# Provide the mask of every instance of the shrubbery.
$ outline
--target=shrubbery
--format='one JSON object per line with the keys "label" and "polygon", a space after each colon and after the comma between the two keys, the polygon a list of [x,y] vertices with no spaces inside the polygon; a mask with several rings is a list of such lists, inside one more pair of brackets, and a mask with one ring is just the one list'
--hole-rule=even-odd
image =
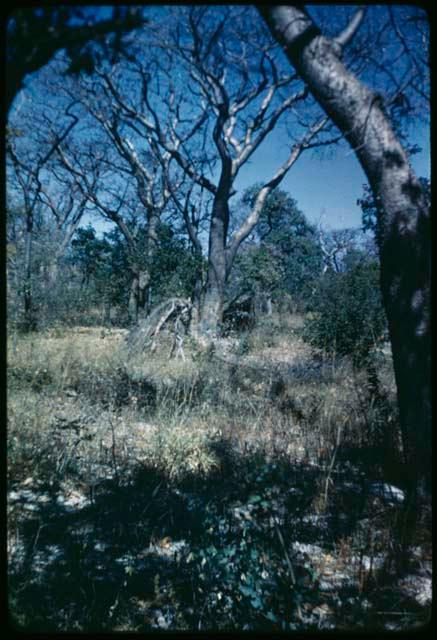
{"label": "shrubbery", "polygon": [[386,319],[381,298],[379,282],[379,271],[376,263],[359,262],[343,273],[329,273],[321,280],[315,295],[317,312],[306,320],[302,333],[303,338],[312,345],[329,353],[352,356],[353,364],[358,366],[366,360],[373,349],[382,340],[386,327]]}

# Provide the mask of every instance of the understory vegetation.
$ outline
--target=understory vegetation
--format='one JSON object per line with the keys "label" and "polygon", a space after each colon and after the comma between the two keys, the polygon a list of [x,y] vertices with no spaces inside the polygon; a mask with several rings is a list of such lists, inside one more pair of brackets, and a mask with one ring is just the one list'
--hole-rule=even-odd
{"label": "understory vegetation", "polygon": [[[237,629],[400,628],[420,624],[427,619],[427,607],[398,578],[401,565],[408,576],[426,565],[430,542],[426,521],[417,528],[414,550],[406,555],[401,542],[405,516],[402,500],[402,458],[397,434],[393,374],[387,351],[378,351],[378,378],[386,406],[374,402],[365,372],[360,372],[346,356],[326,355],[302,341],[303,316],[282,314],[261,319],[249,333],[222,339],[220,348],[203,350],[194,344],[185,348],[185,360],[170,358],[171,336],[161,334],[156,352],[129,354],[125,330],[79,327],[8,337],[9,398],[8,455],[10,587],[11,614],[15,624],[35,631],[185,629]],[[392,436],[390,446],[375,445],[383,423]],[[391,497],[379,490],[393,485]]]}

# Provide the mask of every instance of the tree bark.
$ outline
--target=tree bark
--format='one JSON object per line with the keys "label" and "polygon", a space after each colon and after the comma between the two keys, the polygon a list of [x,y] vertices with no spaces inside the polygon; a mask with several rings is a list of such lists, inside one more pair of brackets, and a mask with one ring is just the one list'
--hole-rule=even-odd
{"label": "tree bark", "polygon": [[146,270],[142,270],[138,269],[133,271],[128,307],[129,320],[133,323],[137,323],[141,316],[148,316],[150,312],[150,273]]}
{"label": "tree bark", "polygon": [[208,270],[206,286],[201,308],[200,319],[200,332],[205,335],[217,336],[223,317],[223,307],[226,281],[229,272],[226,253],[226,243],[229,220],[229,208],[228,203],[232,182],[224,166],[218,190],[214,198],[209,239]]}
{"label": "tree bark", "polygon": [[32,246],[33,224],[33,217],[32,213],[28,213],[26,223],[25,248],[24,280],[23,295],[23,329],[26,333],[34,330],[36,326],[36,321],[34,311],[32,289]]}
{"label": "tree bark", "polygon": [[202,260],[202,253],[196,249],[195,252],[195,256],[197,263],[192,299],[192,305],[190,321],[190,332],[195,334],[199,327],[201,309],[202,305],[204,289],[204,278]]}
{"label": "tree bark", "polygon": [[150,303],[151,295],[150,297],[151,278],[149,270],[143,270],[139,272],[138,285],[138,316],[148,316],[150,312]]}
{"label": "tree bark", "polygon": [[397,389],[400,422],[407,464],[409,485],[412,491],[429,489],[431,463],[430,309],[430,220],[429,209],[421,185],[411,169],[407,155],[392,128],[379,95],[360,82],[343,64],[341,41],[324,37],[302,6],[263,6],[260,10],[272,33],[284,47],[285,53],[316,99],[350,143],[367,177],[376,201],[380,204],[378,224],[381,231],[380,253],[382,294],[388,321]]}
{"label": "tree bark", "polygon": [[138,311],[139,289],[139,279],[138,274],[134,272],[132,278],[128,306],[128,311],[129,319],[131,323],[136,324],[138,320]]}
{"label": "tree bark", "polygon": [[58,281],[59,277],[59,270],[60,272],[59,265],[60,257],[55,256],[50,262],[47,268],[46,275],[47,273],[46,280],[48,287],[55,287]]}

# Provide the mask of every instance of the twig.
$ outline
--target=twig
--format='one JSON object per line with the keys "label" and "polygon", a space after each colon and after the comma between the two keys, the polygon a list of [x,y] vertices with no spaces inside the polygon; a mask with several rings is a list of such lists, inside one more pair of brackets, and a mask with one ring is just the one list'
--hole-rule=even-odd
{"label": "twig", "polygon": [[333,469],[337,452],[340,444],[340,440],[342,427],[343,426],[339,425],[337,430],[337,434],[336,441],[329,468],[325,483],[324,500],[324,507],[326,508],[327,504],[328,494],[329,483],[331,479],[331,476]]}
{"label": "twig", "polygon": [[108,611],[108,614],[109,618],[112,618],[114,614],[116,608],[118,607],[119,601],[120,589],[117,593],[116,598],[114,602],[110,607]]}
{"label": "twig", "polygon": [[206,598],[204,602],[204,604],[200,613],[198,624],[198,629],[200,632],[202,625],[202,620],[203,614],[207,604],[208,600],[208,598]]}
{"label": "twig", "polygon": [[115,432],[113,424],[110,418],[108,418],[111,427],[112,435],[112,443],[111,450],[113,465],[114,473],[116,480],[117,484],[119,484],[119,477],[117,464],[115,450]]}
{"label": "twig", "polygon": [[376,611],[375,614],[378,615],[386,615],[403,616],[415,617],[417,614],[410,612],[405,612],[385,611]]}
{"label": "twig", "polygon": [[[283,537],[276,520],[276,518],[274,518],[275,529],[282,547],[287,563],[290,577],[292,585],[295,586],[296,584],[296,580],[295,575],[291,561],[285,545]],[[299,602],[297,604],[297,612],[299,620],[303,619],[302,618],[302,613]]]}
{"label": "twig", "polygon": [[38,529],[32,549],[31,556],[33,558],[40,533],[42,529],[43,528],[49,526],[46,524],[40,524]]}

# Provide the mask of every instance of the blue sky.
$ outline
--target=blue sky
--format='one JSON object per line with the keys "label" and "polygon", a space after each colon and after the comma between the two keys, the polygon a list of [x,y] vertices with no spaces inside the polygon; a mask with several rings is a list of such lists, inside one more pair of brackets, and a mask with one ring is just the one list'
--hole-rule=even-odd
{"label": "blue sky", "polygon": [[[361,212],[356,200],[361,197],[366,178],[354,154],[345,142],[335,147],[329,148],[321,153],[316,150],[304,153],[290,170],[279,187],[290,193],[310,222],[317,224],[321,221],[326,228],[360,227],[361,221]],[[236,203],[245,189],[257,182],[265,181],[273,175],[288,154],[287,139],[283,129],[279,127],[269,135],[247,164],[242,167],[235,186],[238,192],[231,204]],[[410,159],[418,176],[430,176],[430,152],[429,127],[422,125],[410,130],[409,142],[418,144],[423,150]],[[97,215],[83,218],[83,227],[91,221],[99,232],[109,229],[112,225]],[[96,13],[102,18],[107,16],[109,8],[100,7]],[[157,7],[159,13],[162,9]]]}
{"label": "blue sky", "polygon": [[[310,222],[318,223],[323,213],[323,224],[332,228],[357,227],[361,225],[361,209],[355,202],[363,195],[363,186],[367,181],[365,175],[354,154],[345,142],[322,154],[310,151],[302,155],[286,176],[280,186],[294,198]],[[252,163],[242,169],[237,186],[244,189],[263,177],[268,177],[275,172],[284,156],[283,138],[273,133],[271,138],[255,153]],[[430,136],[428,127],[423,126],[410,133],[410,142],[418,144],[423,150],[411,158],[412,165],[418,176],[430,177]]]}
{"label": "blue sky", "polygon": [[[350,227],[359,227],[361,223],[361,210],[356,201],[363,195],[363,185],[366,181],[365,175],[354,154],[345,142],[322,155],[316,151],[310,151],[300,157],[281,183],[280,188],[290,193],[311,223],[322,223],[326,228],[336,229]],[[235,201],[240,197],[244,189],[263,179],[268,178],[274,174],[285,156],[286,149],[280,134],[274,132],[254,154],[252,161],[243,166],[238,177],[236,186],[238,190]],[[412,165],[418,176],[430,177],[430,136],[428,127],[420,126],[410,136],[410,141],[419,145],[423,150],[411,158]],[[91,221],[99,232],[109,230],[112,225],[97,216],[84,218],[83,227]]]}

